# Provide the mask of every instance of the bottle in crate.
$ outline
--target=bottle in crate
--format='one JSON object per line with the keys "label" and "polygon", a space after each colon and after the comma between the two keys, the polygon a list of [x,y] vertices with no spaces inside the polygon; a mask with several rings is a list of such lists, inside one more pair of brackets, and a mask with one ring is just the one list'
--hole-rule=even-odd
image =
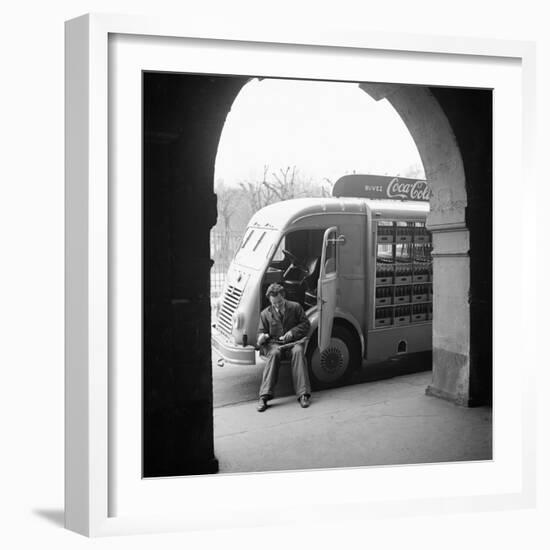
{"label": "bottle in crate", "polygon": [[411,287],[409,286],[397,286],[395,290],[396,290],[395,299],[394,303],[404,304],[405,303],[409,303],[410,301],[410,295]]}
{"label": "bottle in crate", "polygon": [[420,284],[418,285],[414,285],[413,290],[413,302],[424,302],[428,301],[428,285],[424,284]]}
{"label": "bottle in crate", "polygon": [[376,271],[376,285],[385,285],[392,284],[393,280],[393,265],[383,264],[377,264]]}
{"label": "bottle in crate", "polygon": [[423,223],[417,223],[415,227],[415,231],[414,238],[415,242],[424,243],[426,243],[430,241],[430,235],[428,231]]}
{"label": "bottle in crate", "polygon": [[415,263],[414,266],[413,281],[416,282],[427,282],[428,280],[428,271],[425,265],[420,263]]}
{"label": "bottle in crate", "polygon": [[381,307],[383,308],[377,308],[375,314],[375,326],[378,327],[387,326],[392,324],[392,308],[387,308]]}
{"label": "bottle in crate", "polygon": [[391,302],[391,287],[378,287],[376,290],[376,306],[389,305]]}
{"label": "bottle in crate", "polygon": [[380,243],[394,243],[394,230],[393,223],[384,224],[379,221],[377,231],[377,241]]}
{"label": "bottle in crate", "polygon": [[395,315],[395,325],[401,325],[410,323],[410,306],[401,306],[396,308]]}
{"label": "bottle in crate", "polygon": [[418,322],[425,321],[427,318],[427,304],[416,304],[412,306],[413,310],[412,311],[412,322]]}
{"label": "bottle in crate", "polygon": [[409,225],[406,221],[404,225],[398,225],[396,229],[396,242],[411,242],[413,233],[413,227]]}
{"label": "bottle in crate", "polygon": [[396,272],[395,283],[397,284],[410,283],[412,279],[412,273],[411,264],[401,265],[396,268]]}

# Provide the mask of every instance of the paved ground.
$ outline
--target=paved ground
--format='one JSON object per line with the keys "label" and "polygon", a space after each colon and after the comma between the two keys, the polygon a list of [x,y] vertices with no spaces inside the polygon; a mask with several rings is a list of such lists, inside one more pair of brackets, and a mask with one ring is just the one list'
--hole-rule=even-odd
{"label": "paved ground", "polygon": [[[248,366],[227,365],[223,367],[217,367],[218,355],[214,351],[212,356],[213,372],[214,407],[218,407],[236,404],[257,399],[261,380],[263,363],[254,367]],[[421,357],[411,358],[405,355],[399,359],[363,367],[361,371],[355,373],[352,384],[357,384],[379,380],[385,380],[395,377],[430,370],[431,366],[431,355],[427,354]],[[282,367],[276,392],[280,396],[291,395],[293,390],[289,369]]]}
{"label": "paved ground", "polygon": [[[381,376],[376,370],[363,373],[353,385],[314,393],[311,408],[301,409],[292,393],[288,373],[283,372],[279,384],[279,394],[263,414],[255,410],[261,368],[227,366],[220,369],[214,366],[214,397],[215,449],[221,473],[287,470],[317,468],[421,463],[491,459],[492,429],[491,409],[487,407],[467,409],[424,394],[431,379],[431,372],[407,374],[384,380],[375,380]],[[387,365],[381,370],[392,373]],[[375,381],[363,382],[366,378]]]}

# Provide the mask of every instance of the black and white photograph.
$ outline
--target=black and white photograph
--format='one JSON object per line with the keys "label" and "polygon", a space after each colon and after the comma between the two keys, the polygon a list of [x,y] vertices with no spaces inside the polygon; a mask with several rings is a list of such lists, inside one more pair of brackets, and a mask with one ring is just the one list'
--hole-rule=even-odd
{"label": "black and white photograph", "polygon": [[5,4],[1,21],[3,84],[0,88],[2,116],[2,374],[2,549],[114,549],[328,550],[366,548],[370,550],[547,549],[549,545],[550,371],[545,358],[550,294],[546,289],[547,177],[544,172],[550,120],[550,43],[545,4],[531,0],[505,5],[495,0],[363,2],[204,0],[200,2],[112,0],[42,2],[25,0]]}
{"label": "black and white photograph", "polygon": [[159,477],[482,461],[493,459],[492,416],[493,374],[492,337],[492,206],[493,92],[489,89],[299,79],[144,71],[143,80],[143,477]]}

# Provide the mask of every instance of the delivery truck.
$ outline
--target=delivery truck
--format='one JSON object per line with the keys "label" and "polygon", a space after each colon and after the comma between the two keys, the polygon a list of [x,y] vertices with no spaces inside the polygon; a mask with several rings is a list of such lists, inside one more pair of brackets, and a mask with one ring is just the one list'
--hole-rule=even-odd
{"label": "delivery truck", "polygon": [[260,312],[268,304],[264,290],[275,281],[285,288],[286,298],[301,303],[311,324],[305,352],[312,386],[318,390],[346,382],[354,370],[366,364],[384,361],[393,357],[430,351],[432,346],[432,275],[431,236],[425,225],[429,209],[429,188],[424,180],[383,176],[354,174],[342,177],[334,185],[331,197],[290,199],[270,205],[255,213],[249,223],[227,273],[223,291],[213,314],[212,343],[219,357],[219,365],[254,365],[262,363],[256,344]]}

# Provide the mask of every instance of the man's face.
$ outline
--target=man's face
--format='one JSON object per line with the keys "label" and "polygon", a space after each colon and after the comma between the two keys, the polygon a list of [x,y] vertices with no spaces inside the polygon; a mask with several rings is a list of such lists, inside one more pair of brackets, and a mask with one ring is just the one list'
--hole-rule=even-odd
{"label": "man's face", "polygon": [[283,305],[284,301],[284,297],[280,294],[276,294],[278,295],[270,295],[269,298],[270,302],[275,308],[280,309]]}

